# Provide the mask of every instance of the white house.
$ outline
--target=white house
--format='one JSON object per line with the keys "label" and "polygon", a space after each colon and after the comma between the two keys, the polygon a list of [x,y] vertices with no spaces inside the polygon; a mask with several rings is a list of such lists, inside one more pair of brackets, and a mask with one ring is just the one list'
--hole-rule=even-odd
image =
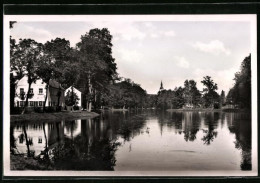
{"label": "white house", "polygon": [[[57,105],[59,101],[59,106],[65,107],[64,89],[61,86],[58,82],[54,80],[50,80],[48,89],[46,91],[46,83],[41,80],[43,79],[39,79],[34,83],[32,83],[31,88],[29,93],[33,95],[28,99],[28,107],[41,107],[43,106],[46,94],[47,94],[46,106],[57,106]],[[28,78],[29,77],[25,76],[20,80],[18,81],[16,91],[15,102],[15,106],[18,107],[23,107],[25,104],[26,96],[28,89],[28,81],[27,83]],[[60,98],[59,96],[60,93]]]}
{"label": "white house", "polygon": [[82,105],[82,95],[81,97],[82,94],[79,90],[74,87],[71,86],[65,90],[65,96],[66,96],[68,92],[72,92],[73,89],[73,93],[75,93],[78,97],[79,98],[77,106],[81,107]]}

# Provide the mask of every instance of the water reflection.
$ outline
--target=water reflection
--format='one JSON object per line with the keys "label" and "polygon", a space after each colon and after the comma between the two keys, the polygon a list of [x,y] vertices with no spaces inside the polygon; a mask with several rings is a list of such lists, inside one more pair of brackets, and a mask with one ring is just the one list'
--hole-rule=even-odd
{"label": "water reflection", "polygon": [[202,141],[204,141],[204,144],[209,145],[210,145],[217,136],[218,133],[216,129],[218,127],[219,113],[213,112],[215,113],[205,113],[204,122],[205,120],[205,126],[207,126],[207,129],[202,129],[204,134],[203,138],[202,136]]}
{"label": "water reflection", "polygon": [[[105,113],[98,117],[93,119],[52,122],[19,122],[11,124],[10,133],[10,142],[11,153],[34,157],[48,169],[65,170],[129,170],[134,169],[147,170],[161,170],[161,168],[168,170],[194,169],[214,169],[218,170],[227,169],[231,169],[251,170],[251,120],[249,114],[239,113],[199,112],[177,112],[141,111],[139,112],[123,112]],[[167,161],[163,160],[167,157]]]}
{"label": "water reflection", "polygon": [[248,123],[247,120],[250,119],[251,121],[251,117],[250,114],[245,113],[241,114],[231,113],[227,115],[227,120],[229,125],[228,129],[229,127],[230,132],[235,134],[236,138],[234,142],[235,148],[242,150],[242,157],[241,164],[240,166],[242,170],[250,170],[252,169],[251,156],[251,148],[252,150],[251,143],[252,145],[251,138],[251,123]]}

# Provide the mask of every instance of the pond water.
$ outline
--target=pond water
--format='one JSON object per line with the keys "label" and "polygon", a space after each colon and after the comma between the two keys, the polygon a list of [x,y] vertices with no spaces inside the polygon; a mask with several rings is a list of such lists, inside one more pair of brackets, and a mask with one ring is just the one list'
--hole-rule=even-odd
{"label": "pond water", "polygon": [[184,170],[251,170],[251,123],[250,114],[244,113],[204,112],[172,112],[149,110],[144,110],[137,112],[106,112],[95,118],[69,121],[45,122],[15,122],[11,124],[11,141],[12,153],[33,156],[48,169],[61,170],[93,170],[138,171],[148,171],[152,170],[159,171]]}

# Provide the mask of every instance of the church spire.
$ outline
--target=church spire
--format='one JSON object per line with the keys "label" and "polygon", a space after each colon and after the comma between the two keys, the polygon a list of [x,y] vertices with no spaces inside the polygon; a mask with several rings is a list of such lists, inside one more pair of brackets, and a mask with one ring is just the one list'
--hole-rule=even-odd
{"label": "church spire", "polygon": [[161,82],[160,91],[164,89],[163,86],[162,80]]}

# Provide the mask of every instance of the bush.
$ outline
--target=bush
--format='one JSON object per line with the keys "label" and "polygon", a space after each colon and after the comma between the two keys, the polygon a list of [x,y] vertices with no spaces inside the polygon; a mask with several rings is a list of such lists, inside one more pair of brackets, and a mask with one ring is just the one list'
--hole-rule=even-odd
{"label": "bush", "polygon": [[56,106],[56,112],[60,112],[62,108],[61,106]]}
{"label": "bush", "polygon": [[13,107],[13,109],[11,109],[10,113],[13,114],[21,114],[23,108],[21,107]]}
{"label": "bush", "polygon": [[43,108],[41,107],[34,107],[34,112],[41,113],[43,112]]}
{"label": "bush", "polygon": [[218,103],[214,103],[214,109],[219,109],[220,108],[220,104]]}
{"label": "bush", "polygon": [[74,111],[75,110],[79,110],[79,106],[73,106]]}
{"label": "bush", "polygon": [[48,106],[45,108],[45,112],[50,113],[55,112],[55,110],[56,112],[55,107]]}

